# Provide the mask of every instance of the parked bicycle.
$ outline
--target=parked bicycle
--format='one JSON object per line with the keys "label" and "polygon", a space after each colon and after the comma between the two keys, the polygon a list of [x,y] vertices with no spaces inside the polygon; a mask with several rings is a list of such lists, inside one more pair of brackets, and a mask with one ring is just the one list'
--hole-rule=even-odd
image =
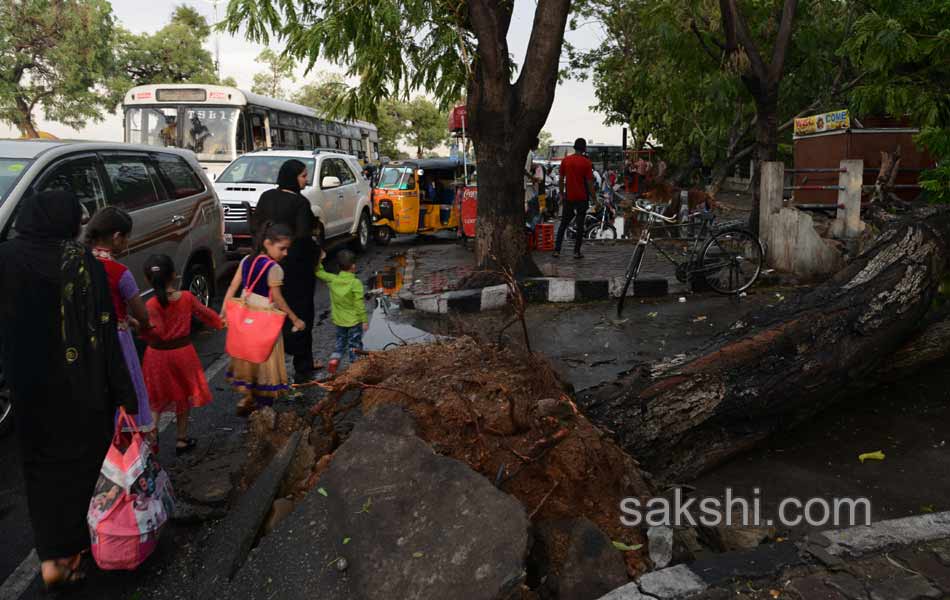
{"label": "parked bicycle", "polygon": [[704,280],[713,291],[726,295],[741,293],[752,286],[761,272],[764,259],[764,249],[760,240],[748,230],[733,226],[719,230],[713,229],[714,213],[706,211],[689,214],[691,235],[683,252],[685,260],[677,260],[653,241],[653,232],[658,229],[680,228],[682,225],[677,217],[668,217],[652,210],[638,200],[632,209],[644,216],[642,230],[626,271],[624,284],[618,301],[617,314],[621,316],[627,293],[639,275],[647,245],[652,245],[658,253],[675,266],[677,279],[689,287],[696,278]]}

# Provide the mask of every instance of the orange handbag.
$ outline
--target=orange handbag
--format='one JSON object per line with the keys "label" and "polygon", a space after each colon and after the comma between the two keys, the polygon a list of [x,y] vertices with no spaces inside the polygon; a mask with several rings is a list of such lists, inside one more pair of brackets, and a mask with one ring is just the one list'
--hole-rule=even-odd
{"label": "orange handbag", "polygon": [[[259,255],[249,268],[245,283],[251,279],[260,260],[266,260],[253,282],[245,286],[240,298],[228,298],[225,302],[225,315],[227,320],[226,351],[232,357],[255,363],[264,363],[270,357],[287,315],[281,311],[271,308],[250,306],[247,302],[247,298],[262,276],[275,261]],[[268,298],[272,296],[269,291]]]}

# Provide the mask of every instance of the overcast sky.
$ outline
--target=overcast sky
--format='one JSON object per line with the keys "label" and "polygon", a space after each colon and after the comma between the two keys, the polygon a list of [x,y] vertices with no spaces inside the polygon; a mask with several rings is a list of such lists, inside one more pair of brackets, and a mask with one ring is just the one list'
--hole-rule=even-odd
{"label": "overcast sky", "polygon": [[[545,129],[553,134],[555,141],[568,141],[581,136],[603,143],[621,143],[621,131],[619,127],[607,127],[602,124],[603,116],[590,110],[595,101],[593,86],[588,82],[568,81],[558,87],[553,107]],[[152,32],[163,26],[176,5],[184,3],[194,7],[207,17],[209,22],[213,21],[213,9],[210,0],[112,0],[113,10],[119,24],[135,32]],[[258,70],[254,59],[263,47],[237,37],[220,34],[221,70],[223,76],[233,76],[241,88],[249,89],[253,74]],[[86,129],[78,132],[60,124],[47,122],[38,110],[39,128],[60,137],[122,141],[122,121],[119,115],[107,115],[104,121],[90,124]],[[531,29],[536,2],[532,0],[515,0],[515,11],[509,35],[511,50],[519,64],[523,61]],[[582,30],[568,33],[568,40],[583,48],[599,45],[601,34],[596,28],[589,26]],[[0,137],[19,137],[17,131],[5,125],[0,125]],[[315,69],[340,70],[332,65],[324,63],[316,65]],[[297,85],[304,81],[303,72],[300,68]],[[227,2],[222,0],[219,10],[222,15]],[[213,52],[213,38],[206,46]]]}

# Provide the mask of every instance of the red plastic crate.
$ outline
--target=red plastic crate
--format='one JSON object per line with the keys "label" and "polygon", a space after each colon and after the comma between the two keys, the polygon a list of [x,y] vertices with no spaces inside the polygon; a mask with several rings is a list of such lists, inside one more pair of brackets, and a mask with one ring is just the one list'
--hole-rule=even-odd
{"label": "red plastic crate", "polygon": [[542,224],[537,225],[534,231],[534,247],[540,251],[552,251],[555,246],[555,233],[553,224]]}

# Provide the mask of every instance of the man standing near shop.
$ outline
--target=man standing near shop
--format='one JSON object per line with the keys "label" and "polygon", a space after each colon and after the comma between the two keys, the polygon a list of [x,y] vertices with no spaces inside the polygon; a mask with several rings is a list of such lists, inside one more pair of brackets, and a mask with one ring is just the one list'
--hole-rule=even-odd
{"label": "man standing near shop", "polygon": [[589,200],[595,197],[593,166],[591,161],[585,156],[587,149],[586,139],[578,138],[574,144],[574,154],[564,158],[561,162],[559,172],[559,192],[562,199],[562,215],[556,238],[556,245],[553,257],[559,257],[565,232],[572,218],[575,219],[575,241],[574,258],[582,258],[581,248],[584,232],[585,217],[588,210]]}

